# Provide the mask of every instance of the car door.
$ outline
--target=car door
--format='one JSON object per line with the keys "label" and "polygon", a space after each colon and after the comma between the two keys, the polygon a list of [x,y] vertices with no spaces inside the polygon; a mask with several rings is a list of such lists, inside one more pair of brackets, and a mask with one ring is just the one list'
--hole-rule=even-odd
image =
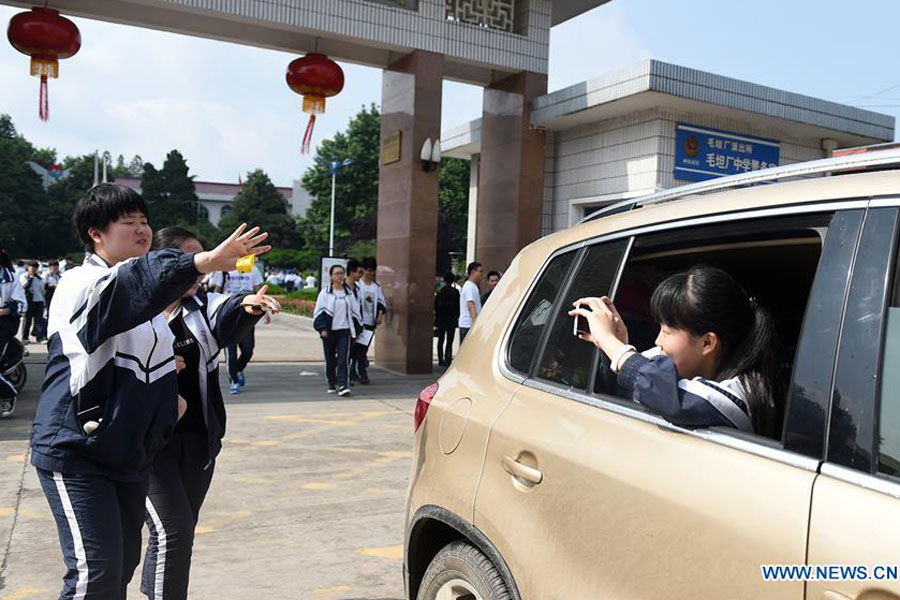
{"label": "car door", "polygon": [[[475,504],[475,523],[495,544],[511,569],[523,598],[803,598],[802,582],[764,583],[759,565],[771,563],[804,563],[810,498],[819,459],[786,449],[775,441],[708,430],[687,431],[669,424],[632,403],[586,393],[577,370],[584,364],[596,364],[591,345],[578,346],[571,339],[571,319],[564,314],[566,304],[591,288],[591,296],[614,290],[616,279],[604,280],[613,271],[589,272],[604,253],[612,263],[619,247],[613,241],[588,248],[563,302],[557,304],[555,320],[530,377],[517,392],[492,429]],[[830,385],[843,294],[862,216],[857,212],[836,217],[828,234],[812,292],[797,356],[791,400],[801,411],[809,408],[793,396],[814,399],[823,396],[822,385]],[[558,371],[547,360],[560,354],[577,369]],[[808,448],[816,445],[808,430],[799,434]]]}
{"label": "car door", "polygon": [[[845,315],[830,413],[827,458],[815,483],[811,511],[808,567],[819,567],[808,573],[807,599],[899,599],[900,539],[900,278],[897,271],[898,201],[874,201],[866,217],[858,251]],[[824,567],[842,565],[837,571]]]}

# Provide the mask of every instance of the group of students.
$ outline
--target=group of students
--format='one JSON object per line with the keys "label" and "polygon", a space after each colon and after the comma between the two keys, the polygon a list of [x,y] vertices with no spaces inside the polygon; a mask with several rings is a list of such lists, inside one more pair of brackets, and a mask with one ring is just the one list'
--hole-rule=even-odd
{"label": "group of students", "polygon": [[56,522],[66,570],[60,598],[125,599],[128,584],[141,559],[141,531],[145,521],[150,532],[140,589],[150,600],[186,598],[195,525],[211,481],[225,428],[225,409],[218,377],[219,351],[245,336],[264,314],[281,310],[277,301],[264,293],[228,295],[204,292],[199,285],[204,274],[233,270],[240,257],[267,252],[266,234],[242,225],[214,250],[205,251],[197,235],[180,228],[167,228],[152,235],[147,204],[137,192],[117,184],[98,184],[77,201],[73,222],[87,252],[82,266],[69,270],[60,281],[49,314],[47,368],[33,427],[31,459]]}
{"label": "group of students", "polygon": [[483,294],[479,287],[485,278],[483,265],[478,262],[472,262],[467,267],[467,278],[460,290],[455,286],[456,277],[451,271],[445,274],[443,280],[444,285],[436,292],[434,305],[435,323],[434,334],[437,339],[439,366],[449,366],[452,361],[452,350],[457,327],[460,332],[460,344],[464,340],[485,303],[499,282],[501,275],[497,270],[489,271],[486,278],[487,289]]}
{"label": "group of students", "polygon": [[350,395],[350,385],[356,382],[365,385],[371,383],[368,374],[368,351],[374,339],[375,330],[382,322],[387,306],[381,287],[374,279],[377,265],[373,258],[367,258],[360,262],[351,258],[345,267],[339,264],[332,265],[329,270],[329,281],[318,294],[313,316],[313,327],[319,334],[322,341],[326,365],[327,392],[345,396]]}

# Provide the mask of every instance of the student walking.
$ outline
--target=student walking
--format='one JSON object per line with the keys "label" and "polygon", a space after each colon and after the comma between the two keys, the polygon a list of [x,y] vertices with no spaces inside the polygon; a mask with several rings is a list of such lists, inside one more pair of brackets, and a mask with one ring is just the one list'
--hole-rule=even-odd
{"label": "student walking", "polygon": [[483,277],[483,268],[481,264],[477,262],[471,262],[467,268],[467,280],[464,284],[460,295],[458,324],[460,332],[460,343],[462,343],[480,312],[482,307],[479,285]]}
{"label": "student walking", "polygon": [[[255,330],[251,328],[249,332],[240,340],[226,348],[226,364],[228,369],[230,385],[229,394],[239,394],[246,383],[244,372],[252,357],[255,346]],[[214,292],[235,295],[255,294],[260,289],[264,282],[263,277],[258,268],[254,267],[249,273],[243,273],[236,270],[214,273],[210,279],[210,284]],[[265,323],[269,323],[269,315],[265,314]]]}
{"label": "student walking", "polygon": [[[152,600],[182,600],[187,598],[194,532],[213,474],[225,431],[226,415],[222,393],[219,383],[218,357],[221,349],[242,338],[254,327],[265,312],[280,312],[278,301],[266,295],[265,285],[257,294],[226,295],[202,292],[198,280],[182,297],[168,306],[164,312],[174,339],[174,353],[185,362],[177,377],[179,395],[186,401],[186,409],[165,446],[156,454],[151,469],[146,505],[146,521],[150,533],[143,568],[141,591]],[[179,227],[169,227],[155,233],[153,249],[175,248],[188,253],[203,252],[203,246],[194,233]]]}
{"label": "student walking", "polygon": [[356,373],[361,384],[368,385],[370,381],[368,374],[369,361],[368,356],[368,351],[371,346],[376,328],[381,325],[383,316],[387,309],[386,301],[381,286],[374,280],[377,267],[375,259],[370,257],[362,260],[363,276],[358,285],[358,292],[363,330],[355,340],[354,347],[356,354]]}
{"label": "student walking", "polygon": [[27,271],[20,276],[20,284],[24,290],[28,305],[25,317],[22,339],[23,343],[28,344],[30,336],[33,335],[38,343],[45,341],[44,313],[45,303],[45,282],[38,272],[38,262],[32,262],[27,265]]}
{"label": "student walking", "polygon": [[127,586],[139,561],[150,465],[159,448],[165,443],[185,406],[178,401],[173,337],[162,311],[187,292],[202,273],[233,268],[240,256],[264,253],[270,246],[260,246],[266,235],[242,225],[214,250],[192,254],[172,249],[149,252],[151,237],[147,205],[138,192],[117,184],[100,184],[90,189],[76,204],[73,222],[87,252],[83,266],[69,270],[58,286],[50,312],[48,355],[45,378],[33,425],[31,459],[55,520],[66,568],[60,599],[115,600],[125,599]]}
{"label": "student walking", "polygon": [[331,280],[329,285],[319,292],[313,318],[313,328],[319,332],[322,341],[326,364],[326,376],[328,387],[328,393],[336,393],[341,396],[350,395],[349,382],[349,357],[350,343],[358,334],[361,328],[359,308],[352,291],[345,283],[345,271],[342,265],[336,264],[331,266],[329,273]]}
{"label": "student walking", "polygon": [[453,353],[453,345],[460,314],[460,292],[454,285],[456,277],[453,273],[448,271],[444,276],[444,285],[437,293],[435,299],[435,328],[437,336],[437,345],[439,365],[448,367],[452,361]]}

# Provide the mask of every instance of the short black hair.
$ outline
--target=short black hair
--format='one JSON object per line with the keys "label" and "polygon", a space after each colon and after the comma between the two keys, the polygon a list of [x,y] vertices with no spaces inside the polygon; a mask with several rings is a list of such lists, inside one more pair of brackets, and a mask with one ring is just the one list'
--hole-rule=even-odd
{"label": "short black hair", "polygon": [[498,271],[494,270],[490,270],[487,274],[486,278],[489,279],[493,276],[495,276],[499,279],[501,275]]}
{"label": "short black hair", "polygon": [[39,263],[36,261],[31,261],[27,263],[28,268],[33,267],[36,269],[39,268]]}
{"label": "short black hair", "polygon": [[350,258],[347,263],[346,270],[347,273],[354,272],[361,266],[359,261],[355,260],[357,259]]}
{"label": "short black hair", "polygon": [[86,252],[94,252],[93,241],[88,233],[92,229],[98,229],[105,232],[109,224],[130,213],[139,212],[149,218],[149,211],[146,201],[134,190],[119,184],[109,183],[100,183],[89,190],[77,201],[72,219],[75,228],[84,245]]}
{"label": "short black hair", "polygon": [[377,263],[375,257],[365,257],[362,262],[364,269],[369,270],[377,270]]}
{"label": "short black hair", "polygon": [[452,272],[448,271],[444,275],[443,279],[445,283],[449,285],[454,283],[456,281],[456,277]]}
{"label": "short black hair", "polygon": [[48,266],[59,266],[59,261],[54,260],[49,262]]}
{"label": "short black hair", "polygon": [[470,276],[472,273],[474,271],[483,266],[482,265],[482,264],[478,262],[471,262],[467,267],[467,276]]}
{"label": "short black hair", "polygon": [[167,248],[179,248],[187,240],[193,239],[199,242],[200,240],[199,236],[191,231],[177,226],[170,226],[155,232],[153,239],[152,249],[157,250]]}
{"label": "short black hair", "polygon": [[346,270],[343,265],[339,263],[335,263],[334,265],[333,263],[329,269],[329,275],[332,275],[335,269],[338,268],[342,269],[346,274]]}

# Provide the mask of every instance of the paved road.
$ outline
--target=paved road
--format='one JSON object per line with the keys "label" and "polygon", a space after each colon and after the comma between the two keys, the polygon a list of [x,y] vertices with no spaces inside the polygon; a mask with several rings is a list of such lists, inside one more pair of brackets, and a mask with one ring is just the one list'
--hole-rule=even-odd
{"label": "paved road", "polygon": [[[403,598],[403,586],[400,574],[404,499],[408,482],[414,401],[418,391],[434,380],[433,376],[404,377],[374,369],[371,386],[354,388],[352,397],[338,399],[325,393],[323,366],[315,360],[320,349],[307,321],[280,316],[270,327],[258,329],[258,357],[269,361],[289,351],[291,363],[259,362],[248,367],[246,392],[228,397],[228,432],[197,532],[190,590],[190,598],[224,600],[257,597],[273,598],[386,600]],[[28,437],[42,371],[40,352],[33,348],[30,380],[13,420],[0,421],[0,599],[56,598],[63,570],[55,527],[33,469],[27,465]],[[139,598],[137,576],[128,597]]]}

